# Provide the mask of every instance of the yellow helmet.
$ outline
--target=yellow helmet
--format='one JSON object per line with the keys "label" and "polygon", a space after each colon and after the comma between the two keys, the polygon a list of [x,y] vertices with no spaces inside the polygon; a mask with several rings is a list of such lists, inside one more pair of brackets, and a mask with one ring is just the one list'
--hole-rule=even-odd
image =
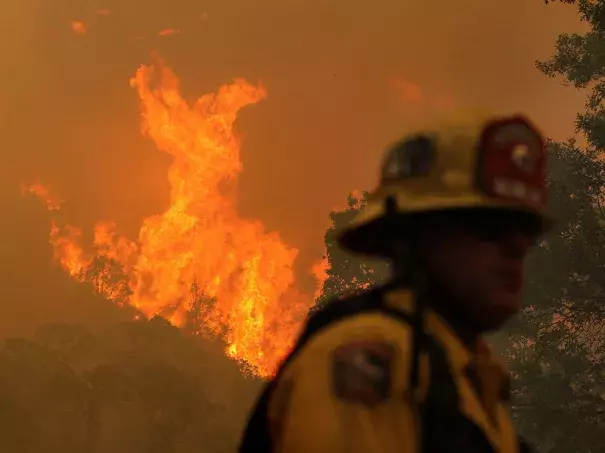
{"label": "yellow helmet", "polygon": [[383,226],[393,210],[399,215],[460,209],[502,209],[535,214],[541,221],[543,230],[549,229],[550,221],[546,213],[547,194],[546,181],[546,166],[547,158],[544,138],[538,129],[523,115],[499,116],[472,113],[447,119],[433,127],[408,136],[388,149],[382,167],[378,188],[370,194],[363,210],[339,235],[338,240],[341,246],[350,251],[369,255],[388,256],[388,243]]}

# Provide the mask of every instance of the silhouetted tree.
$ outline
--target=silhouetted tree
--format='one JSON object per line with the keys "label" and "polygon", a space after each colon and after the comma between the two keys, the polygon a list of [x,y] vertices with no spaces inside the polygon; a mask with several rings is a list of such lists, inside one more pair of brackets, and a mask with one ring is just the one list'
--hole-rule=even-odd
{"label": "silhouetted tree", "polygon": [[586,34],[563,34],[557,39],[554,56],[549,60],[537,63],[537,68],[550,77],[562,76],[564,80],[580,88],[589,88],[590,92],[585,111],[578,115],[577,130],[586,137],[589,146],[581,150],[572,142],[551,145],[553,153],[550,190],[552,207],[559,220],[559,230],[544,241],[529,263],[528,308],[511,328],[510,334],[518,348],[507,350],[512,359],[512,370],[517,376],[517,415],[522,430],[539,445],[543,453],[586,452],[605,452],[600,433],[605,429],[604,398],[605,365],[602,352],[605,345],[605,259],[602,252],[605,245],[604,230],[603,191],[605,187],[605,167],[601,158],[605,143],[605,110],[603,103],[605,92],[605,1],[578,0],[575,4],[582,20],[590,26]]}
{"label": "silhouetted tree", "polygon": [[571,34],[565,33],[560,34],[555,45],[555,52],[552,58],[546,61],[537,62],[538,69],[551,78],[562,77],[565,82],[582,89],[588,88],[590,92],[586,105],[586,110],[578,115],[576,126],[579,132],[585,134],[591,148],[598,150],[605,150],[605,107],[603,103],[605,96],[605,0],[579,0],[575,2],[581,21],[588,25],[589,29],[585,34],[575,33]]}
{"label": "silhouetted tree", "polygon": [[326,257],[328,262],[327,277],[323,285],[322,292],[317,301],[319,307],[332,297],[358,292],[385,281],[389,275],[388,263],[377,260],[373,261],[347,252],[338,245],[336,239],[339,230],[350,223],[363,207],[366,201],[368,193],[350,194],[347,201],[347,206],[344,210],[330,212],[330,218],[333,224],[325,233]]}
{"label": "silhouetted tree", "polygon": [[89,267],[85,268],[82,273],[81,280],[86,281],[91,283],[95,291],[114,303],[119,306],[125,306],[132,294],[131,290],[128,283],[128,279],[121,265],[117,261],[100,256],[97,256]]}

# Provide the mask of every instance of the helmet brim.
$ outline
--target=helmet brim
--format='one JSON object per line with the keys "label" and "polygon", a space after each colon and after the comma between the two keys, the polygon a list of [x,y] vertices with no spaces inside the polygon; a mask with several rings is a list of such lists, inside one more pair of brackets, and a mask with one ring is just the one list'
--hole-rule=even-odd
{"label": "helmet brim", "polygon": [[542,212],[538,207],[524,206],[505,200],[496,200],[479,195],[470,194],[465,197],[440,198],[436,197],[424,197],[407,199],[400,206],[404,205],[406,209],[399,209],[395,215],[386,213],[385,199],[370,200],[348,228],[343,229],[337,237],[338,244],[347,251],[372,257],[391,258],[394,253],[392,239],[396,227],[398,237],[406,234],[405,229],[413,225],[414,219],[423,214],[467,210],[501,210],[530,214],[536,216],[540,223],[540,235],[551,229],[554,223],[552,218]]}

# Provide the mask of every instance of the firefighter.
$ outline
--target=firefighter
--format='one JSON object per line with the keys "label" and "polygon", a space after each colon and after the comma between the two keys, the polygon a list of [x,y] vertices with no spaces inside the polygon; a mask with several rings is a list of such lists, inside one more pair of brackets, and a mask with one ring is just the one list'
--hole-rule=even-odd
{"label": "firefighter", "polygon": [[386,285],[332,301],[311,316],[297,344],[261,396],[251,416],[240,447],[240,453],[418,453],[422,452],[483,453],[516,453],[530,450],[515,431],[509,410],[509,376],[482,337],[497,330],[519,310],[522,297],[524,258],[551,223],[546,213],[546,154],[543,136],[529,120],[522,115],[492,116],[469,114],[453,118],[404,138],[387,151],[377,189],[371,194],[363,211],[339,236],[340,246],[351,252],[389,260],[393,278]]}

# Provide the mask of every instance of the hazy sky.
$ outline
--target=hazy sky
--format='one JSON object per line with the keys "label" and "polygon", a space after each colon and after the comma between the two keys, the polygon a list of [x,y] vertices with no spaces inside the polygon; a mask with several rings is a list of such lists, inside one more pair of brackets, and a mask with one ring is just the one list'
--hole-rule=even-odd
{"label": "hazy sky", "polygon": [[[211,1],[175,0],[63,0],[20,0],[3,6],[0,116],[4,145],[1,150],[3,225],[0,330],[10,333],[30,330],[46,320],[81,320],[86,314],[69,284],[53,266],[47,241],[48,216],[35,201],[19,198],[19,181],[39,177],[69,201],[65,220],[88,229],[96,220],[113,219],[134,239],[142,219],[165,208],[168,195],[166,170],[170,160],[139,133],[138,98],[128,81],[140,64],[149,62],[150,51],[157,50],[181,79],[185,96],[194,98],[238,77],[265,84],[268,99],[243,111],[236,127],[244,137],[242,152],[244,171],[240,181],[240,213],[263,220],[268,229],[279,231],[286,242],[301,249],[301,268],[319,256],[330,209],[344,204],[348,191],[372,188],[384,145],[447,105],[488,107],[529,112],[550,136],[559,140],[572,134],[575,113],[583,107],[583,94],[537,72],[533,61],[550,56],[557,33],[582,30],[573,7],[560,5],[546,7],[541,0],[433,0],[311,1],[299,0]],[[78,36],[69,24],[77,19],[85,24],[87,33]],[[158,36],[165,29],[179,29],[178,35]]]}

